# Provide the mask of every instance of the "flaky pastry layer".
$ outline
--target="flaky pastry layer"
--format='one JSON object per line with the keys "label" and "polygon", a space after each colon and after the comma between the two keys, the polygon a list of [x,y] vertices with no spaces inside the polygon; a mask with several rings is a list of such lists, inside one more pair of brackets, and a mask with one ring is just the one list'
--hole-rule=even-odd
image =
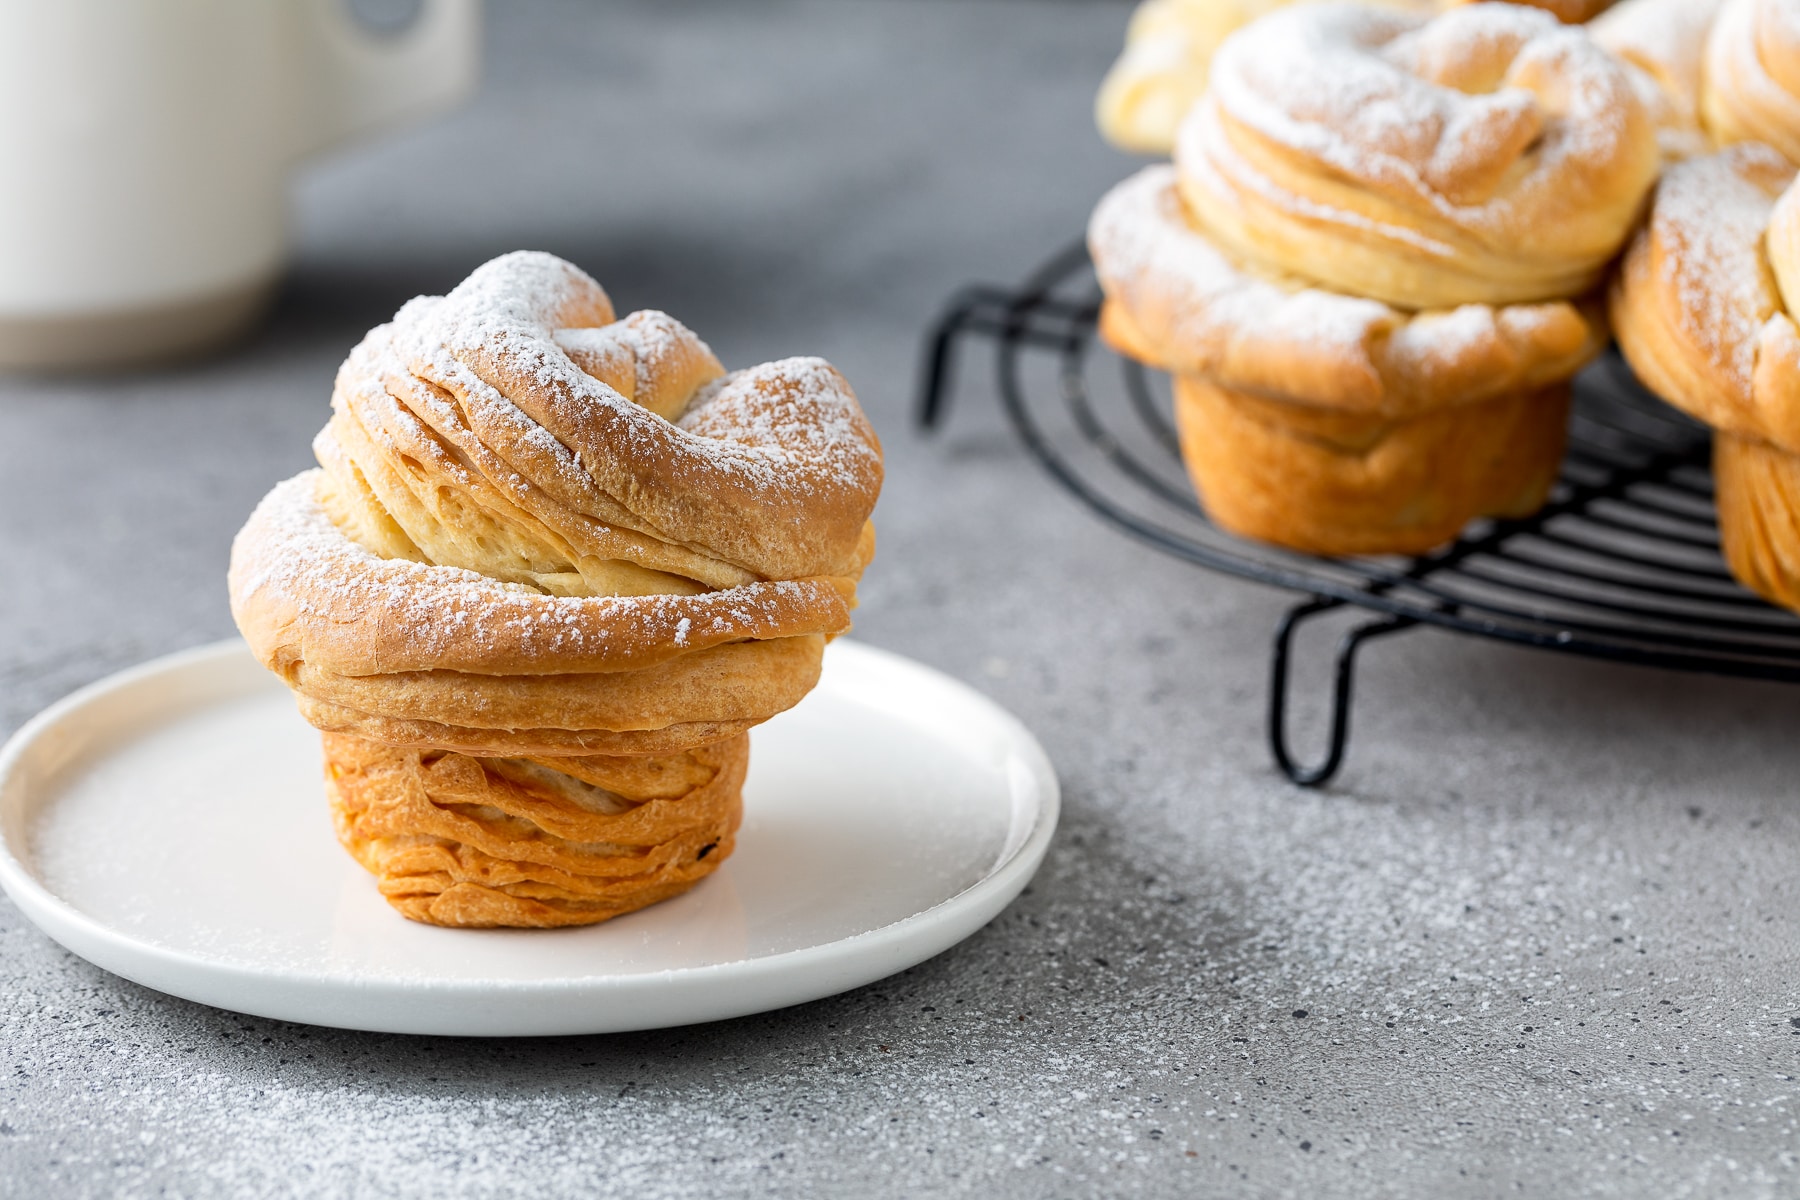
{"label": "flaky pastry layer", "polygon": [[1756,438],[1721,432],[1714,441],[1714,475],[1722,549],[1728,566],[1739,582],[1774,603],[1800,612],[1800,455]]}
{"label": "flaky pastry layer", "polygon": [[[1103,135],[1120,148],[1146,154],[1166,154],[1173,148],[1179,124],[1206,89],[1211,60],[1227,38],[1259,17],[1302,0],[1144,0],[1132,14],[1122,54],[1107,73],[1096,99],[1096,121]],[[1436,0],[1372,0],[1382,6],[1423,13],[1434,8]]]}
{"label": "flaky pastry layer", "polygon": [[1650,219],[1628,250],[1612,291],[1611,308],[1620,346],[1640,379],[1655,393],[1717,429],[1714,453],[1715,484],[1722,544],[1729,567],[1745,585],[1777,603],[1800,610],[1800,331],[1791,312],[1800,300],[1800,191],[1794,166],[1771,148],[1749,142],[1672,168],[1659,186]]}
{"label": "flaky pastry layer", "polygon": [[1641,381],[1664,398],[1714,427],[1800,451],[1800,332],[1784,298],[1782,282],[1800,267],[1800,194],[1794,193],[1795,167],[1767,146],[1746,144],[1671,167],[1659,185],[1649,220],[1627,250],[1611,291],[1611,319],[1621,347]]}
{"label": "flaky pastry layer", "polygon": [[1525,517],[1540,508],[1555,480],[1563,454],[1570,394],[1566,383],[1398,417],[1301,407],[1249,393],[1221,388],[1195,375],[1175,378],[1175,416],[1184,460],[1207,513],[1219,526],[1241,535],[1318,555],[1421,554],[1450,541],[1475,516]]}
{"label": "flaky pastry layer", "polygon": [[883,477],[879,443],[842,376],[820,358],[793,358],[727,374],[697,337],[667,315],[645,311],[616,322],[606,292],[574,266],[547,254],[515,253],[485,264],[446,297],[418,297],[356,347],[339,372],[320,458],[347,513],[372,499],[404,537],[377,548],[390,557],[415,557],[567,594],[681,590],[664,586],[622,587],[603,569],[595,586],[582,575],[589,565],[627,564],[715,588],[762,579],[857,576],[867,559],[867,522]]}
{"label": "flaky pastry layer", "polygon": [[1720,146],[1753,141],[1770,145],[1794,162],[1800,163],[1800,9],[1789,0],[1725,0],[1708,36],[1701,106],[1704,122]]}
{"label": "flaky pastry layer", "polygon": [[1452,310],[1414,313],[1380,302],[1310,286],[1297,278],[1271,278],[1238,265],[1188,214],[1174,167],[1149,167],[1111,190],[1089,221],[1089,245],[1108,301],[1103,320],[1126,351],[1171,372],[1204,376],[1224,386],[1318,408],[1399,416],[1543,388],[1571,376],[1605,344],[1599,315],[1568,300],[1528,305],[1466,305]]}
{"label": "flaky pastry layer", "polygon": [[679,894],[716,869],[733,851],[748,753],[744,736],[666,758],[507,759],[395,748],[347,735],[327,734],[323,740],[327,789],[340,842],[377,880],[383,898],[409,918],[439,925],[551,927],[597,923]]}
{"label": "flaky pastry layer", "polygon": [[254,653],[296,690],[303,714],[318,727],[406,746],[441,746],[479,753],[664,753],[733,735],[795,704],[816,683],[825,639],[849,628],[849,605],[835,580],[761,582],[715,592],[658,596],[559,597],[452,567],[380,558],[339,531],[316,498],[323,473],[314,470],[278,486],[253,514],[235,542],[231,580],[235,616]]}
{"label": "flaky pastry layer", "polygon": [[1584,34],[1541,12],[1497,3],[1458,8],[1432,19],[1329,3],[1277,11],[1232,37],[1213,60],[1208,93],[1182,126],[1175,149],[1183,195],[1194,218],[1225,251],[1259,270],[1413,310],[1550,301],[1580,295],[1595,286],[1629,233],[1660,165],[1655,126],[1625,68]]}
{"label": "flaky pastry layer", "polygon": [[1666,160],[1675,161],[1712,152],[1716,144],[1702,121],[1701,98],[1707,41],[1722,0],[1625,0],[1596,19],[1589,28],[1593,39],[1632,69],[1633,79],[1658,129],[1659,142]]}
{"label": "flaky pastry layer", "polygon": [[[1173,149],[1180,123],[1206,90],[1211,61],[1227,37],[1266,14],[1305,0],[1144,0],[1132,14],[1123,51],[1108,72],[1096,97],[1096,122],[1103,135],[1116,146],[1136,153],[1166,155]],[[1612,0],[1537,0],[1532,6],[1548,10],[1565,22],[1585,21],[1609,8]],[[1455,5],[1434,0],[1368,0],[1376,6],[1425,14]],[[1678,0],[1702,4],[1707,0]]]}

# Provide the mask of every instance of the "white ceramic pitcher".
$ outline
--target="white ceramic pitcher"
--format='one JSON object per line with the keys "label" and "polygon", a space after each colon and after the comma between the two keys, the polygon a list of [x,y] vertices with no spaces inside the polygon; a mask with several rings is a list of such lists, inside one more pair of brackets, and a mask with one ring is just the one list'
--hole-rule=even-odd
{"label": "white ceramic pitcher", "polygon": [[298,161],[333,144],[448,107],[474,88],[478,59],[479,0],[425,0],[410,28],[384,36],[356,21],[345,0],[0,0],[0,368],[45,369],[120,365],[197,352],[241,332],[260,315],[275,287],[287,251],[287,181]]}

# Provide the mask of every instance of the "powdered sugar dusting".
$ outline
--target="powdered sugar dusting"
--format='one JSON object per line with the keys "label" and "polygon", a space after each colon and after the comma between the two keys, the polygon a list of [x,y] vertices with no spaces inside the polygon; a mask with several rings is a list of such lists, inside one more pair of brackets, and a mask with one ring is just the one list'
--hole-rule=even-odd
{"label": "powdered sugar dusting", "polygon": [[[1259,199],[1313,223],[1370,232],[1437,259],[1461,250],[1561,257],[1609,256],[1625,233],[1638,192],[1619,181],[1652,178],[1654,155],[1649,125],[1624,69],[1583,35],[1534,8],[1488,4],[1455,10],[1432,20],[1349,5],[1298,6],[1266,17],[1229,38],[1213,62],[1210,96],[1183,125],[1176,156],[1186,172],[1213,158],[1236,185],[1257,191]],[[1277,148],[1271,167],[1260,150],[1246,150],[1220,122],[1242,127]],[[1353,211],[1328,197],[1347,186],[1375,198]],[[1318,179],[1319,197],[1306,196],[1286,177],[1295,171]],[[1546,228],[1545,211],[1573,211],[1574,219]]]}
{"label": "powdered sugar dusting", "polygon": [[1188,225],[1176,187],[1173,167],[1150,167],[1114,189],[1096,208],[1088,234],[1096,263],[1110,295],[1129,295],[1151,272],[1164,286],[1172,323],[1158,341],[1193,347],[1196,358],[1170,366],[1193,371],[1217,371],[1226,348],[1279,344],[1311,346],[1316,353],[1362,356],[1369,337],[1393,327],[1405,318],[1382,303],[1295,286],[1289,288],[1245,273]]}
{"label": "powdered sugar dusting", "polygon": [[1592,327],[1565,301],[1539,305],[1465,305],[1452,309],[1407,313],[1379,302],[1309,287],[1297,280],[1261,277],[1237,265],[1188,223],[1173,167],[1151,167],[1118,186],[1098,205],[1088,231],[1091,251],[1108,299],[1124,310],[1160,366],[1177,372],[1208,376],[1223,385],[1313,403],[1375,407],[1401,397],[1439,402],[1470,402],[1548,372],[1573,372],[1598,348]]}
{"label": "powdered sugar dusting", "polygon": [[1758,336],[1767,319],[1781,310],[1780,296],[1763,251],[1764,236],[1778,192],[1759,185],[1747,173],[1762,172],[1774,182],[1792,176],[1792,169],[1765,147],[1745,144],[1710,158],[1691,161],[1672,168],[1660,184],[1653,220],[1663,282],[1674,290],[1685,334],[1747,394],[1750,390],[1755,367]]}
{"label": "powdered sugar dusting", "polygon": [[867,485],[872,434],[853,395],[830,364],[818,357],[795,357],[737,372],[700,391],[678,424],[702,446],[713,448],[716,470],[739,476],[748,487],[774,487],[810,496],[837,489],[858,489]]}
{"label": "powdered sugar dusting", "polygon": [[[508,468],[574,511],[696,548],[766,577],[828,573],[848,561],[882,482],[881,449],[846,381],[821,359],[788,359],[742,372],[710,385],[693,398],[679,423],[671,423],[583,371],[557,342],[557,332],[611,322],[612,309],[598,285],[567,263],[548,255],[520,251],[489,262],[440,302],[413,303],[396,318],[389,335],[409,372],[454,396],[476,438]],[[676,349],[676,323],[661,314],[638,314],[626,323],[642,371]]]}
{"label": "powdered sugar dusting", "polygon": [[1704,71],[1704,110],[1709,129],[1720,142],[1762,141],[1775,147],[1793,160],[1800,161],[1800,14],[1790,0],[1742,0],[1722,6],[1708,40]]}
{"label": "powdered sugar dusting", "polygon": [[630,669],[726,641],[838,632],[848,626],[848,612],[836,588],[822,579],[764,582],[690,596],[554,597],[461,568],[382,558],[343,535],[316,500],[317,470],[303,473],[275,487],[257,508],[234,545],[231,584],[234,610],[254,645],[261,629],[308,661],[347,674],[364,675],[402,670],[453,669],[507,673]]}
{"label": "powdered sugar dusting", "polygon": [[1707,35],[1723,0],[1627,0],[1601,15],[1587,28],[1596,43],[1651,75],[1675,100],[1686,118],[1696,120]]}
{"label": "powdered sugar dusting", "polygon": [[[1543,140],[1534,150],[1527,187],[1548,185],[1571,159],[1614,158],[1623,129],[1617,114],[1624,81],[1615,66],[1578,34],[1536,9],[1491,5],[1446,16],[1423,26],[1406,15],[1345,6],[1278,13],[1227,42],[1214,65],[1213,87],[1226,111],[1270,138],[1316,158],[1348,175],[1410,191],[1448,217],[1478,222],[1498,216],[1491,203],[1458,204],[1441,190],[1445,181],[1488,169],[1497,151],[1513,142],[1520,125],[1543,127]],[[1513,85],[1488,94],[1469,94],[1430,77],[1456,78],[1464,64],[1447,58],[1478,59],[1500,44],[1515,58],[1508,77],[1549,70],[1569,82],[1566,119],[1541,111],[1533,94]]]}

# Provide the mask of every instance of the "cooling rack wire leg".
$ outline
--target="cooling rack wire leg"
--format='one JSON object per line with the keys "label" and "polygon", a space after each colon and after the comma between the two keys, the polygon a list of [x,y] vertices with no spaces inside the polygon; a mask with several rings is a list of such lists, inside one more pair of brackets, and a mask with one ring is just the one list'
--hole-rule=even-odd
{"label": "cooling rack wire leg", "polygon": [[991,286],[974,285],[963,289],[950,300],[930,327],[926,336],[920,374],[921,385],[915,405],[915,423],[920,432],[933,433],[944,421],[953,387],[952,372],[957,344],[964,334],[972,331],[975,315],[985,306],[993,306],[997,294],[1003,302],[1009,298]]}
{"label": "cooling rack wire leg", "polygon": [[1292,756],[1287,738],[1287,708],[1293,639],[1300,626],[1316,616],[1345,606],[1344,600],[1317,596],[1287,611],[1276,629],[1272,650],[1267,727],[1271,752],[1279,769],[1293,784],[1314,789],[1327,783],[1341,767],[1347,747],[1356,655],[1365,642],[1410,628],[1417,623],[1410,618],[1385,616],[1356,627],[1344,635],[1337,645],[1328,747],[1324,758],[1317,767],[1301,767]]}

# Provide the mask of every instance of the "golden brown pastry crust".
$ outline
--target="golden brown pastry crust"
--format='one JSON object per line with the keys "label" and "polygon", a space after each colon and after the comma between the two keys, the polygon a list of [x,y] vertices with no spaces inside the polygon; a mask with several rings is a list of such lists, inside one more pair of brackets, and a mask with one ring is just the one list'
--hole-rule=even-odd
{"label": "golden brown pastry crust", "polygon": [[1718,515],[1724,554],[1733,575],[1749,589],[1782,606],[1800,612],[1800,454],[1759,439],[1721,433],[1714,443],[1714,467]]}
{"label": "golden brown pastry crust", "polygon": [[849,628],[849,603],[836,580],[766,581],[695,595],[567,597],[547,595],[458,568],[378,557],[339,531],[314,496],[323,473],[313,470],[279,485],[259,506],[235,541],[230,579],[236,622],[260,660],[297,690],[306,716],[318,726],[398,743],[525,754],[528,745],[549,753],[662,753],[740,731],[795,704],[816,681],[824,640]]}
{"label": "golden brown pastry crust", "polygon": [[1796,503],[1800,501],[1800,331],[1791,315],[1786,286],[1800,283],[1800,200],[1793,165],[1767,146],[1749,143],[1672,167],[1659,186],[1650,219],[1630,245],[1611,293],[1611,310],[1621,349],[1649,389],[1717,429],[1714,460],[1721,537],[1728,565],[1745,585],[1785,607],[1800,609],[1800,540],[1796,540]]}
{"label": "golden brown pastry crust", "polygon": [[1168,154],[1182,118],[1205,91],[1210,60],[1227,37],[1255,18],[1283,4],[1286,0],[1143,0],[1131,14],[1123,51],[1105,76],[1095,100],[1095,119],[1100,132],[1111,144],[1134,153]]}
{"label": "golden brown pastry crust", "polygon": [[1094,211],[1088,239],[1109,304],[1108,320],[1131,320],[1133,350],[1171,371],[1211,376],[1234,388],[1332,407],[1393,414],[1458,402],[1473,402],[1566,379],[1599,351],[1604,333],[1585,306],[1565,300],[1529,305],[1467,305],[1450,311],[1411,312],[1377,301],[1309,286],[1300,278],[1272,279],[1245,269],[1228,257],[1189,214],[1178,187],[1175,167],[1149,167],[1114,188]]}
{"label": "golden brown pastry crust", "polygon": [[1487,4],[1453,10],[1432,20],[1346,5],[1303,6],[1274,13],[1232,37],[1213,61],[1209,91],[1179,132],[1176,151],[1184,200],[1200,225],[1233,258],[1267,273],[1297,275],[1309,283],[1415,310],[1553,300],[1581,294],[1597,284],[1630,231],[1660,167],[1654,125],[1626,70],[1581,31],[1519,6]]}
{"label": "golden brown pastry crust", "polygon": [[1568,384],[1434,409],[1399,419],[1299,406],[1218,387],[1197,376],[1177,376],[1174,387],[1175,414],[1183,455],[1208,514],[1225,530],[1307,552],[1326,555],[1421,554],[1452,540],[1474,514],[1524,518],[1539,509],[1555,480],[1564,449],[1569,393]]}
{"label": "golden brown pastry crust", "polygon": [[745,736],[666,758],[521,760],[399,749],[339,733],[323,738],[327,789],[340,842],[377,878],[382,896],[414,920],[443,925],[550,927],[594,923],[679,894],[716,869],[730,855],[741,816],[741,788],[749,759]]}
{"label": "golden brown pastry crust", "polygon": [[[1132,13],[1122,54],[1109,70],[1095,99],[1096,122],[1103,136],[1119,148],[1142,154],[1166,155],[1173,149],[1179,124],[1206,90],[1211,61],[1227,37],[1270,12],[1305,0],[1143,0]],[[1548,10],[1565,22],[1584,21],[1608,9],[1612,0],[1532,0],[1530,6]],[[1424,14],[1455,5],[1430,0],[1367,0],[1374,6]]]}
{"label": "golden brown pastry crust", "polygon": [[[319,456],[347,507],[377,503],[420,552],[416,557],[545,587],[538,575],[580,574],[589,561],[623,563],[719,588],[753,580],[857,575],[862,567],[866,521],[882,480],[880,446],[843,378],[820,358],[793,358],[726,375],[700,340],[664,314],[641,312],[616,323],[604,290],[572,266],[549,255],[521,253],[487,263],[445,298],[417,298],[355,348],[339,373]],[[488,544],[453,536],[465,524],[489,533]],[[638,393],[672,417],[637,402]],[[572,582],[572,595],[596,591]]]}
{"label": "golden brown pastry crust", "polygon": [[1793,161],[1800,162],[1800,9],[1789,0],[1725,0],[1708,35],[1701,105],[1704,121],[1719,146],[1757,140],[1772,146]]}
{"label": "golden brown pastry crust", "polygon": [[1800,449],[1800,406],[1795,405],[1800,334],[1784,303],[1776,266],[1764,248],[1781,238],[1776,207],[1795,180],[1795,167],[1765,145],[1745,144],[1671,167],[1659,186],[1649,220],[1628,249],[1611,292],[1612,321],[1622,349],[1642,382],[1672,403],[1718,429]]}
{"label": "golden brown pastry crust", "polygon": [[1539,506],[1560,461],[1567,404],[1566,380],[1604,344],[1603,324],[1591,310],[1568,301],[1526,306],[1468,306],[1448,312],[1410,314],[1381,303],[1259,277],[1233,264],[1193,223],[1182,203],[1172,168],[1155,166],[1120,185],[1098,207],[1090,226],[1090,245],[1106,295],[1101,335],[1119,351],[1174,372],[1184,457],[1213,519],[1248,536],[1320,554],[1413,553],[1443,543],[1475,515],[1524,515]]}
{"label": "golden brown pastry crust", "polygon": [[365,676],[419,670],[456,670],[488,675],[539,675],[634,670],[735,641],[841,632],[847,625],[851,592],[842,578],[759,581],[717,591],[659,596],[555,596],[459,568],[381,557],[350,537],[333,522],[317,497],[324,473],[314,469],[276,486],[255,510],[234,544],[230,583],[238,625],[267,666],[285,675],[300,660],[343,674]]}
{"label": "golden brown pastry crust", "polygon": [[1715,148],[1712,137],[1704,128],[1700,108],[1707,38],[1723,0],[1625,0],[1594,20],[1588,30],[1597,43],[1633,68],[1633,76],[1657,126],[1659,140],[1666,160],[1675,161],[1711,152]]}
{"label": "golden brown pastry crust", "polygon": [[[377,874],[449,880],[426,900],[383,887],[407,916],[446,924],[566,924],[603,919],[680,890],[729,854],[730,837],[715,838],[704,869],[674,876],[597,867],[573,844],[555,869],[608,875],[591,896],[538,860],[528,873],[482,838],[444,832],[455,823],[421,800],[454,774],[467,792],[498,759],[530,758],[553,773],[594,756],[712,756],[724,764],[706,795],[735,814],[747,729],[796,704],[817,681],[825,641],[848,628],[857,579],[874,551],[870,515],[882,478],[881,450],[845,381],[821,359],[791,359],[728,375],[698,337],[662,313],[638,313],[617,322],[603,290],[572,266],[545,254],[513,254],[486,265],[446,297],[416,299],[356,348],[338,375],[331,421],[314,444],[322,466],[275,487],[236,538],[229,577],[234,616],[255,654],[295,690],[303,716],[326,733],[328,759],[376,764],[334,777],[334,803],[363,815],[345,841]],[[463,798],[444,810],[471,820],[483,802]]]}
{"label": "golden brown pastry crust", "polygon": [[[1544,10],[1563,22],[1573,24],[1586,22],[1596,19],[1613,7],[1615,0],[1512,0],[1512,2]],[[1447,7],[1483,2],[1483,0],[1449,0]]]}

